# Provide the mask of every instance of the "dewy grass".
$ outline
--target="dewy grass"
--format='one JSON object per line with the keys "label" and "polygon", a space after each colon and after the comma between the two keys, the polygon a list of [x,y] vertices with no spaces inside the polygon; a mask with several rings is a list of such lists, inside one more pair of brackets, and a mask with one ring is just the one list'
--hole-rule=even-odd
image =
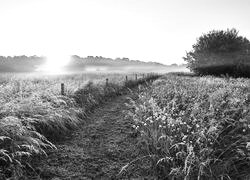
{"label": "dewy grass", "polygon": [[[136,167],[141,166],[145,167],[145,156],[149,163],[147,172],[156,178],[163,179],[197,179],[201,180],[205,179],[246,179],[250,174],[250,83],[249,79],[227,79],[208,77],[184,77],[172,75],[168,75],[154,82],[152,87],[149,87],[140,93],[137,100],[131,100],[128,115],[135,120],[133,127],[136,132],[140,134],[139,141],[140,156],[143,157],[143,161],[139,158],[133,164],[137,163]],[[129,163],[123,168],[121,173],[125,173],[125,170],[133,170]]]}
{"label": "dewy grass", "polygon": [[[2,77],[2,83],[0,86],[0,139],[0,179],[5,179],[11,177],[19,177],[23,176],[26,168],[33,169],[30,165],[30,156],[37,154],[42,154],[46,155],[47,148],[57,148],[49,141],[56,141],[61,138],[82,123],[86,114],[90,112],[93,108],[103,102],[104,100],[115,96],[122,92],[123,90],[144,82],[145,80],[149,80],[157,78],[157,76],[148,76],[143,79],[134,80],[134,75],[129,75],[129,81],[125,83],[125,74],[102,74],[54,76],[40,78],[36,77],[31,77],[15,76],[11,74]],[[65,97],[60,94],[60,83],[64,82],[66,89]],[[109,82],[106,86],[105,79],[109,77]]]}

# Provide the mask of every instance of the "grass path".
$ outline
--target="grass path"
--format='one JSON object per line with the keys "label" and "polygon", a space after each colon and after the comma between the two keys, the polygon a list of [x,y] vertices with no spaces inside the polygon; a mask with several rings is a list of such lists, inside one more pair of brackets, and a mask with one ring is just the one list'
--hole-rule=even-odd
{"label": "grass path", "polygon": [[[40,178],[43,179],[112,179],[118,179],[117,175],[122,167],[131,160],[136,157],[137,152],[135,146],[137,141],[134,135],[133,130],[131,127],[132,119],[127,119],[124,110],[127,108],[125,104],[129,100],[126,98],[130,95],[124,95],[116,98],[111,101],[105,103],[99,107],[88,117],[87,122],[76,131],[74,133],[71,138],[57,145],[57,150],[48,153],[48,157],[40,161],[37,168],[40,169]],[[128,179],[130,175],[128,173],[127,176],[122,178]]]}

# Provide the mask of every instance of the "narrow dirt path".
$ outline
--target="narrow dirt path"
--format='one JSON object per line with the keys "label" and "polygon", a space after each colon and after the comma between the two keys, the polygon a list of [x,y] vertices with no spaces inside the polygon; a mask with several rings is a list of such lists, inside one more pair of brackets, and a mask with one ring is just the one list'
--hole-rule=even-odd
{"label": "narrow dirt path", "polygon": [[137,140],[134,136],[133,130],[131,127],[132,120],[127,118],[126,117],[126,113],[123,111],[127,109],[125,103],[129,102],[126,94],[104,104],[93,112],[89,117],[86,124],[81,127],[74,133],[72,138],[67,140],[61,144],[57,145],[58,150],[50,152],[48,158],[41,160],[39,167],[41,171],[40,177],[44,179],[116,179],[122,178],[123,179],[129,179],[129,174],[125,177],[118,177],[117,175],[123,166],[137,156],[136,145]]}

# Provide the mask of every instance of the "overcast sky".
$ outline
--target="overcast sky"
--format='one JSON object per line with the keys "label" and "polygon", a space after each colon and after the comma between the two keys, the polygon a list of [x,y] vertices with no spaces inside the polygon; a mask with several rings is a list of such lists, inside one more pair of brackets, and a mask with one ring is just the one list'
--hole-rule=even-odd
{"label": "overcast sky", "polygon": [[157,61],[165,64],[178,63],[183,63],[182,58],[195,42],[197,37],[213,29],[225,29],[234,27],[240,31],[240,34],[250,39],[250,25],[249,21],[250,13],[250,4],[249,0],[0,0],[0,55],[35,55],[54,56],[58,55],[63,56],[76,54],[82,56],[88,56],[88,55],[109,57],[113,58],[120,57],[125,57],[147,61]]}

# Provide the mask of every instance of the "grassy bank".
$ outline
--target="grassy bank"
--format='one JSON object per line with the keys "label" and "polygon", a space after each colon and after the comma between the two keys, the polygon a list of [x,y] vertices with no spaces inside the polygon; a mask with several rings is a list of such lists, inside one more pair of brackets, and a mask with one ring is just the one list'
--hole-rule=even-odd
{"label": "grassy bank", "polygon": [[129,117],[134,118],[134,130],[138,135],[140,154],[138,158],[133,161],[128,163],[120,172],[123,173],[134,171],[133,167],[140,167],[150,178],[186,180],[191,179],[205,180],[218,179],[248,179],[250,174],[250,87],[250,79],[228,79],[209,77],[193,77],[185,76],[167,75],[155,81],[152,87],[144,88],[136,101],[131,99]]}
{"label": "grassy bank", "polygon": [[[149,80],[157,78],[156,76],[151,75],[144,78],[138,76],[137,80],[134,79],[134,75],[129,75],[127,83],[123,74],[114,74],[96,75],[90,74],[89,78],[82,75],[54,76],[50,76],[44,78],[15,76],[10,75],[6,81],[2,78],[0,94],[0,119],[0,179],[4,179],[10,177],[20,177],[24,175],[23,169],[28,169],[32,170],[30,163],[31,156],[37,154],[46,155],[46,150],[52,148],[56,148],[52,142],[55,142],[63,137],[68,133],[75,129],[80,123],[84,122],[84,117],[94,108],[104,101],[117,95],[127,89]],[[66,91],[65,95],[60,95],[60,82],[65,83]],[[109,82],[107,85],[104,79],[109,78]],[[85,80],[90,78],[92,81]]]}

